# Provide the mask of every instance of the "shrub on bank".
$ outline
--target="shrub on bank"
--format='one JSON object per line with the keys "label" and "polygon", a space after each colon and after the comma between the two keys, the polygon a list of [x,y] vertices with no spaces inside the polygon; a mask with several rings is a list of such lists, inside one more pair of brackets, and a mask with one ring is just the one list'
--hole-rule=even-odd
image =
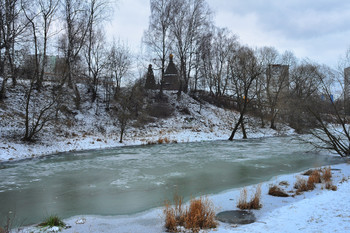
{"label": "shrub on bank", "polygon": [[261,185],[258,185],[257,187],[254,195],[248,203],[247,198],[247,189],[245,188],[242,189],[240,194],[240,198],[238,203],[237,206],[240,209],[260,209],[262,206],[260,199],[261,199]]}
{"label": "shrub on bank", "polygon": [[210,202],[207,198],[191,199],[189,207],[182,207],[183,201],[181,197],[175,196],[174,200],[174,204],[175,205],[171,206],[169,201],[166,201],[165,206],[164,212],[165,216],[165,226],[169,232],[177,232],[179,227],[183,227],[189,229],[193,232],[198,232],[202,229],[216,228],[217,223],[215,220],[215,214],[214,207],[211,201]]}

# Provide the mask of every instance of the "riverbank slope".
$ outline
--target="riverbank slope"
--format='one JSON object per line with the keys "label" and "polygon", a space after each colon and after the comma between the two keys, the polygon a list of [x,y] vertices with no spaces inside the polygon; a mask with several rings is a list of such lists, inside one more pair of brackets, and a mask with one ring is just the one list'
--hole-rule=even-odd
{"label": "riverbank slope", "polygon": [[[128,122],[123,142],[119,143],[120,128],[116,119],[108,112],[101,109],[97,112],[96,107],[86,100],[82,105],[81,110],[75,112],[65,118],[65,122],[47,124],[39,134],[36,141],[31,143],[20,141],[24,134],[23,107],[23,101],[21,95],[21,85],[8,92],[8,97],[0,109],[0,162],[33,158],[62,152],[109,148],[123,146],[161,143],[192,142],[210,140],[225,140],[229,138],[232,129],[239,116],[237,112],[230,109],[220,108],[207,102],[197,100],[183,93],[179,99],[176,92],[166,91],[167,106],[171,106],[173,112],[167,117],[152,118],[150,122],[140,125],[140,122]],[[293,134],[294,130],[279,123],[276,131],[269,128],[261,128],[260,120],[252,116],[247,115],[245,123],[249,139],[270,136],[288,135]],[[242,134],[239,130],[234,138],[242,138]]]}

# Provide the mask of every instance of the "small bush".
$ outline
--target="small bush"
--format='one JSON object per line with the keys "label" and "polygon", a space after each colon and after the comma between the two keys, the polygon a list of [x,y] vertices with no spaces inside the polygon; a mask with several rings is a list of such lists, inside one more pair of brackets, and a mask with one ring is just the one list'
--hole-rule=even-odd
{"label": "small bush", "polygon": [[326,181],[325,188],[329,190],[336,191],[337,190],[337,186],[335,185],[333,185],[331,181],[327,182]]}
{"label": "small bush", "polygon": [[332,167],[327,167],[329,168],[324,168],[322,171],[323,175],[322,173],[322,178],[324,182],[330,182],[332,177],[331,168]]}
{"label": "small bush", "polygon": [[215,220],[215,214],[214,209],[212,204],[207,198],[205,199],[199,198],[201,199],[195,199],[190,201],[190,206],[188,210],[186,211],[185,224],[185,228],[190,229],[194,232],[198,232],[201,229],[216,228],[217,224]]}
{"label": "small bush", "polygon": [[157,141],[158,144],[163,144],[164,140],[161,138],[160,137]]}
{"label": "small bush", "polygon": [[168,143],[166,144],[170,143],[170,141],[166,136],[164,139],[164,143]]}
{"label": "small bush", "polygon": [[322,183],[321,177],[320,170],[314,170],[309,177],[310,182],[317,183]]}
{"label": "small bush", "polygon": [[277,186],[275,185],[271,186],[270,186],[268,194],[272,196],[283,197],[289,197],[289,195],[283,190]]}
{"label": "small bush", "polygon": [[306,180],[299,177],[297,177],[297,180],[295,184],[294,183],[294,188],[297,189],[297,194],[301,192],[312,190],[314,189],[315,185],[311,181],[309,182]]}
{"label": "small bush", "polygon": [[165,206],[164,212],[165,216],[165,226],[168,230],[168,231],[172,232],[176,232],[177,230],[177,220],[176,216],[175,209],[171,207],[171,203],[168,201],[166,201]]}
{"label": "small bush", "polygon": [[44,222],[38,225],[38,226],[45,227],[55,227],[53,226],[61,227],[65,227],[66,224],[57,216],[51,215],[53,216],[49,216],[47,219],[46,218]]}
{"label": "small bush", "polygon": [[258,185],[255,193],[251,200],[248,203],[247,200],[247,191],[245,187],[243,190],[241,190],[239,202],[238,201],[237,207],[240,209],[260,209],[262,206],[260,202],[261,196],[261,185]]}
{"label": "small bush", "polygon": [[165,206],[164,212],[165,216],[165,226],[169,232],[177,232],[179,226],[183,226],[187,229],[191,229],[193,232],[197,232],[201,229],[215,228],[217,226],[217,222],[215,220],[215,213],[213,205],[207,198],[191,199],[189,208],[183,209],[182,203],[183,199],[178,196],[174,196],[174,206],[172,207],[169,201],[166,201]]}

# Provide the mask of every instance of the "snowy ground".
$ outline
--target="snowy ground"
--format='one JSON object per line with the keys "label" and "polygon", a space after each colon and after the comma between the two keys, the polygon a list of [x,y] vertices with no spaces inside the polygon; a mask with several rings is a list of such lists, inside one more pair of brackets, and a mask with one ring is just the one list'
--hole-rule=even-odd
{"label": "snowy ground", "polygon": [[[217,232],[221,233],[232,232],[350,232],[350,198],[349,194],[350,186],[350,164],[344,164],[334,165],[332,168],[332,176],[333,184],[337,186],[337,191],[331,191],[324,188],[324,184],[318,184],[315,190],[303,193],[294,197],[290,197],[284,198],[267,195],[269,186],[273,184],[278,184],[282,181],[288,182],[289,186],[281,186],[287,191],[291,191],[295,182],[298,177],[303,177],[300,173],[278,176],[269,181],[262,184],[262,203],[263,207],[259,210],[253,210],[258,220],[254,223],[246,225],[236,225],[220,223],[217,229],[208,230],[202,232]],[[137,233],[149,233],[165,232],[164,223],[164,218],[161,207],[140,214],[129,216],[111,216],[107,217],[97,216],[76,216],[63,221],[72,228],[61,230],[65,233],[90,232],[111,232],[126,233],[130,232]],[[217,208],[217,212],[237,209],[236,207],[240,194],[240,189],[233,189],[217,195],[212,195],[208,197],[214,204]],[[36,227],[30,227],[23,229],[19,229],[20,232],[48,232],[58,230],[56,229],[40,229]],[[247,189],[249,195],[255,192],[255,186],[249,186]]]}

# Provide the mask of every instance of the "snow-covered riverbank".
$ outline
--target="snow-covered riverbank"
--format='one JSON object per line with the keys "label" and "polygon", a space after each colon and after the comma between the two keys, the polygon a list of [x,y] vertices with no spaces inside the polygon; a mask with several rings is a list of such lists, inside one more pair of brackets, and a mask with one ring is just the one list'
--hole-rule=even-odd
{"label": "snow-covered riverbank", "polygon": [[[267,194],[270,184],[278,184],[282,181],[286,182],[290,185],[282,187],[287,191],[291,191],[295,182],[298,177],[302,177],[301,173],[284,175],[276,177],[269,181],[262,184],[262,209],[253,211],[257,218],[257,222],[246,225],[236,225],[220,223],[217,229],[204,232],[218,232],[222,233],[231,232],[350,232],[350,198],[349,194],[350,186],[350,164],[346,163],[332,166],[332,175],[333,184],[337,186],[337,191],[331,191],[324,188],[324,184],[317,184],[316,189],[293,197],[281,198],[283,197],[274,197]],[[149,233],[165,232],[164,223],[164,218],[161,207],[145,212],[130,216],[78,216],[63,220],[65,223],[72,227],[61,231],[65,233],[82,232],[114,232],[123,233],[130,232],[139,233],[151,232]],[[217,212],[221,211],[237,209],[236,207],[240,194],[240,189],[234,189],[215,195],[211,195],[208,197],[214,204],[217,209]],[[33,227],[28,227],[20,230],[20,232],[41,232],[44,230]],[[254,186],[246,187],[250,196],[255,190]]]}
{"label": "snow-covered riverbank", "polygon": [[[233,126],[239,115],[235,111],[227,109],[219,108],[208,103],[201,104],[184,93],[179,101],[173,93],[167,93],[171,105],[177,109],[170,118],[161,118],[152,123],[139,127],[134,127],[131,123],[127,128],[124,138],[123,143],[119,143],[119,128],[106,112],[101,112],[98,116],[88,102],[81,108],[85,110],[78,111],[74,118],[74,123],[69,127],[63,124],[59,125],[51,124],[44,128],[40,134],[38,140],[34,143],[26,143],[20,140],[23,130],[23,123],[20,117],[9,113],[19,111],[17,108],[20,104],[14,97],[11,103],[10,101],[7,109],[3,110],[0,107],[0,161],[19,160],[53,154],[61,152],[76,151],[94,149],[101,149],[124,146],[148,144],[158,143],[159,141],[168,142],[191,142],[213,140],[225,140],[229,138]],[[258,119],[253,117],[248,116],[246,120],[247,133],[249,138],[256,138],[283,135],[290,135],[294,133],[294,130],[286,126],[278,125],[278,130],[273,130],[269,128],[260,128],[260,123]],[[239,130],[235,138],[242,138],[242,134]],[[180,109],[186,109],[187,113],[182,113]]]}

